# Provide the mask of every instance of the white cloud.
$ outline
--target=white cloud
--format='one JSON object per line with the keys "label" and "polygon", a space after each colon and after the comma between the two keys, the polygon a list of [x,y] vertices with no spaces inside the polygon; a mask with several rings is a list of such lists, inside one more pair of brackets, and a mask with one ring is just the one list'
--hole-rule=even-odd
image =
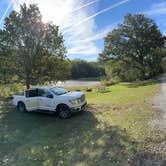
{"label": "white cloud", "polygon": [[144,14],[151,15],[166,15],[166,2],[160,2],[162,3],[157,3],[151,6],[150,10],[145,11]]}
{"label": "white cloud", "polygon": [[72,55],[72,54],[87,55],[93,55],[98,53],[99,51],[97,47],[95,45],[91,44],[89,45],[75,45],[75,47],[70,48],[68,51],[68,53]]}
{"label": "white cloud", "polygon": [[124,0],[106,8],[102,10],[98,11],[96,11],[97,2],[101,0],[87,0],[86,3],[82,0],[14,0],[13,6],[15,10],[19,10],[19,5],[24,2],[28,4],[33,3],[39,4],[38,5],[40,10],[43,16],[43,22],[52,21],[54,24],[59,25],[60,29],[64,36],[65,42],[66,47],[67,45],[68,55],[75,55],[82,56],[82,58],[87,57],[87,55],[93,56],[97,57],[98,54],[101,50],[98,49],[95,43],[98,40],[102,39],[108,32],[108,31],[112,29],[112,26],[107,27],[101,31],[96,33],[96,29],[95,18],[98,15],[108,11],[123,4],[124,3],[128,2],[130,0]]}
{"label": "white cloud", "polygon": [[[46,21],[51,21],[55,24],[60,26],[60,29],[64,35],[66,45],[68,50],[68,54],[82,55],[96,55],[98,54],[98,50],[93,41],[88,41],[84,44],[74,43],[74,41],[79,40],[83,40],[89,37],[90,36],[94,36],[96,27],[95,21],[94,19],[88,20],[85,24],[84,22],[81,26],[73,27],[71,25],[76,24],[82,20],[86,19],[87,18],[89,13],[88,6],[92,7],[91,8],[91,12],[96,12],[94,6],[98,3],[96,2],[100,0],[89,1],[85,1],[88,3],[83,3],[83,0],[46,0],[28,0],[30,1],[22,0],[15,0],[14,7],[17,11],[20,4],[24,2],[25,2],[29,4],[32,3],[37,3],[41,12],[43,16],[43,21],[48,22]],[[63,32],[69,29],[71,30],[66,33]]]}
{"label": "white cloud", "polygon": [[89,42],[94,42],[98,40],[103,39],[108,33],[109,32],[114,28],[115,28],[118,23],[119,22],[116,23],[106,27],[98,32],[93,35],[95,36],[89,36],[89,37],[82,40],[78,40],[72,41],[69,40],[67,41],[71,43],[69,44],[79,44],[77,43],[81,44]]}

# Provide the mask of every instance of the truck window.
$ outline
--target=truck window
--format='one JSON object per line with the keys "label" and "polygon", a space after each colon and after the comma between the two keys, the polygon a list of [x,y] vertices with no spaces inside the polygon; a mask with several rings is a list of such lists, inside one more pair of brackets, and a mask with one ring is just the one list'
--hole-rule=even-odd
{"label": "truck window", "polygon": [[30,90],[27,90],[25,93],[27,98],[30,97],[37,97],[38,95],[38,89],[34,89]]}
{"label": "truck window", "polygon": [[50,90],[56,95],[62,95],[68,93],[69,91],[65,89],[59,87],[55,87]]}
{"label": "truck window", "polygon": [[39,89],[38,93],[39,91],[38,95],[39,93],[39,96],[43,97],[47,97],[50,93],[51,94],[47,89]]}

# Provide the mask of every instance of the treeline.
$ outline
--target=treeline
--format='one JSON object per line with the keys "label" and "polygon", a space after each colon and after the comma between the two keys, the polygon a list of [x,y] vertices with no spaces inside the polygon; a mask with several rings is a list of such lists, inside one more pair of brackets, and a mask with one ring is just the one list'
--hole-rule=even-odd
{"label": "treeline", "polygon": [[105,70],[103,66],[104,65],[99,64],[99,62],[88,62],[84,60],[77,59],[72,61],[71,62],[71,78],[74,79],[86,78],[93,77],[100,77],[105,75]]}

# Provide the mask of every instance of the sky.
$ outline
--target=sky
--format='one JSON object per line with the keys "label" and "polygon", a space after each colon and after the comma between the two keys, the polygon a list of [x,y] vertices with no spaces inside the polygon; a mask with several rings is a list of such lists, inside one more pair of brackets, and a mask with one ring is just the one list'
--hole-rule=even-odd
{"label": "sky", "polygon": [[0,28],[3,28],[4,18],[9,15],[12,10],[16,10],[19,11],[20,4],[25,3],[29,4],[33,3],[37,3],[43,17],[43,21],[46,22],[51,21],[55,24],[59,26],[62,33],[64,37],[65,43],[67,50],[67,57],[71,59],[80,58],[89,61],[96,61],[98,57],[99,53],[101,53],[104,47],[104,38],[112,29],[116,28],[117,24],[123,22],[125,15],[129,13],[134,14],[143,13],[148,17],[153,19],[157,24],[161,32],[166,35],[166,0],[0,0]]}

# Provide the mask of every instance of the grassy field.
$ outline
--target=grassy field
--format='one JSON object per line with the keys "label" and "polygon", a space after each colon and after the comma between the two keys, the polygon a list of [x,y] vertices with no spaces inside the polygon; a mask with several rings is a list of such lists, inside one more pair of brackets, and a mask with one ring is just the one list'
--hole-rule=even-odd
{"label": "grassy field", "polygon": [[46,166],[113,166],[142,165],[149,162],[156,162],[160,161],[162,156],[158,154],[152,154],[146,147],[146,143],[152,136],[152,132],[149,125],[149,121],[153,112],[152,109],[152,97],[160,85],[154,81],[146,81],[148,82],[134,83],[122,83],[108,87],[101,94],[100,90],[95,89],[91,92],[85,92],[86,94],[89,105],[88,111],[74,115],[71,119],[63,120],[51,115],[32,113],[21,113],[13,108],[9,100],[1,99],[0,108],[0,165],[25,166],[41,165]]}

